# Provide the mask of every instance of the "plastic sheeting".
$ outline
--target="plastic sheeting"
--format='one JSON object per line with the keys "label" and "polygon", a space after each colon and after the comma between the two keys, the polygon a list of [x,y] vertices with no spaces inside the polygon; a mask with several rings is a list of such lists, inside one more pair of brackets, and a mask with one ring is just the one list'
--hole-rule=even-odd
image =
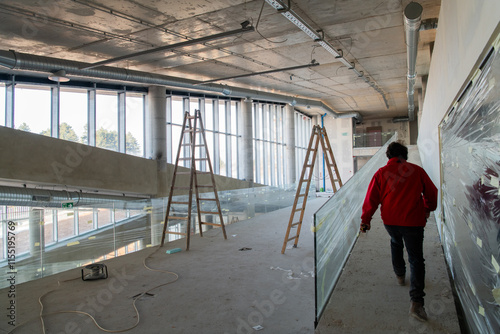
{"label": "plastic sheeting", "polygon": [[466,90],[440,125],[441,129],[442,216],[441,235],[447,261],[450,267],[457,293],[464,311],[467,325],[471,333],[500,333],[500,181],[500,53],[498,47],[492,50],[480,69],[476,71]]}
{"label": "plastic sheeting", "polygon": [[[159,199],[102,203],[91,206],[81,206],[71,209],[40,207],[22,207],[0,206],[0,289],[10,285],[9,278],[14,277],[15,284],[21,283],[126,254],[160,244],[168,197]],[[295,188],[283,189],[271,187],[256,187],[255,188],[218,192],[225,225],[230,224],[289,206],[294,202]],[[212,201],[201,202],[202,211],[215,211]],[[203,214],[203,221],[219,222],[218,215]],[[169,225],[171,231],[185,231],[185,224]],[[198,233],[196,208],[193,204],[192,223]],[[185,214],[185,207],[172,207],[172,214]],[[169,242],[179,237],[168,233]],[[191,238],[191,247],[196,246],[196,238]],[[177,202],[183,200],[176,197]],[[207,229],[212,227],[205,225]]]}
{"label": "plastic sheeting", "polygon": [[387,142],[349,181],[314,214],[315,248],[315,258],[316,324],[318,323],[321,316],[353,246],[359,234],[359,230],[362,205],[371,179],[376,171],[387,163],[386,148],[391,142],[396,140],[398,134],[394,134]]}

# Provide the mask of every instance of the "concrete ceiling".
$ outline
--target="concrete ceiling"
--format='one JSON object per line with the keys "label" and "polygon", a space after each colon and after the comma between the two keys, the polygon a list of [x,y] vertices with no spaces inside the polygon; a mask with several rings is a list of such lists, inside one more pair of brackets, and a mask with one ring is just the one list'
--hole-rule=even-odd
{"label": "concrete ceiling", "polygon": [[[344,56],[381,89],[389,103],[387,108],[382,95],[360,78],[264,0],[58,0],[54,1],[18,0],[2,0],[0,4],[0,50],[14,50],[18,52],[70,60],[93,63],[133,53],[241,28],[241,23],[247,20],[257,27],[256,31],[172,50],[151,53],[106,65],[186,79],[201,81],[309,64],[314,59],[321,65],[307,68],[220,81],[229,86],[318,100],[340,113],[358,112],[365,118],[408,116],[408,103],[406,93],[406,49],[403,22],[403,11],[409,0],[291,0],[291,9],[313,28],[324,31],[324,40],[343,52]],[[421,31],[417,61],[417,73],[420,77],[428,73],[435,30]],[[422,19],[438,18],[440,0],[420,0],[423,10]],[[309,114],[323,113],[313,108],[302,111]],[[0,73],[13,73],[17,72],[0,66]]]}

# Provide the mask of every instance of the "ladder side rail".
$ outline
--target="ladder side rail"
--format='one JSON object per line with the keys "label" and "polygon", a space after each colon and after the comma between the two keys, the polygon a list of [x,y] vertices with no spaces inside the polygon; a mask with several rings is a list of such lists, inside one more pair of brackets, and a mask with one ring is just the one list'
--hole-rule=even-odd
{"label": "ladder side rail", "polygon": [[[319,143],[320,143],[322,138],[319,130],[317,133],[317,139],[313,153],[312,162],[313,160],[312,165],[310,171],[311,175],[309,176],[308,181],[306,185],[306,190],[305,195],[303,201],[302,208],[300,216],[299,224],[297,226],[297,236],[295,239],[294,243],[294,247],[297,247],[300,235],[303,219],[307,202],[310,185],[312,181],[312,176],[313,170],[317,156]],[[318,130],[320,129],[318,125]]]}
{"label": "ladder side rail", "polygon": [[[192,175],[194,184],[196,203],[198,222],[200,236],[203,236],[202,225],[201,210],[201,206],[199,198],[198,179],[198,175],[196,167],[196,138],[197,132],[199,134],[197,120],[198,122],[198,115],[197,110],[195,110],[194,121],[194,125],[192,133],[192,144],[191,148],[192,154]],[[201,117],[200,120],[201,122]],[[201,137],[200,140],[201,142]]]}
{"label": "ladder side rail", "polygon": [[[326,142],[328,139],[326,132],[323,127],[322,132],[322,137],[321,144],[324,155],[325,162],[327,171],[329,175],[332,187],[334,193],[336,193],[338,189],[335,183],[335,180],[337,176],[338,178],[338,173],[334,176],[333,172],[331,167],[335,162],[332,151],[331,152],[331,147],[328,146]],[[326,176],[325,174],[324,177]]]}
{"label": "ladder side rail", "polygon": [[224,223],[219,199],[214,175],[212,166],[209,152],[208,150],[205,132],[200,110],[195,111],[199,116],[200,126],[200,130],[201,136],[203,140],[205,150],[207,165],[208,163],[212,183],[213,187],[214,195],[220,221],[220,225],[222,229],[223,233],[224,239],[227,239],[227,237]]}
{"label": "ladder side rail", "polygon": [[[194,163],[195,159],[194,153],[191,149],[191,155],[190,176],[188,204],[188,216],[186,228],[186,251],[189,250],[190,245],[191,225],[192,202],[193,186],[193,181],[195,177],[195,171],[196,167]],[[194,136],[194,132],[189,112],[187,110],[185,116],[188,120],[189,130],[189,137],[191,141],[191,147],[193,146]]]}
{"label": "ladder side rail", "polygon": [[[314,144],[314,140],[316,135],[317,129],[317,125],[313,126],[313,127],[307,150],[302,169],[300,178],[297,187],[294,203],[292,207],[292,211],[290,216],[288,225],[284,241],[282,248],[282,254],[284,254],[289,237],[294,218],[298,200],[301,194],[302,185],[305,181],[304,182],[304,177],[309,164],[310,153]],[[306,187],[306,191],[305,198],[308,194],[308,187]],[[311,171],[314,166],[314,159],[312,162]],[[309,175],[309,179],[312,177]]]}
{"label": "ladder side rail", "polygon": [[[324,139],[326,148],[330,159],[331,164],[334,168],[335,174],[339,184],[339,189],[343,185],[338,168],[335,159],[331,145],[327,134],[326,129],[323,128]],[[334,180],[336,179],[332,179],[332,183],[336,182]],[[336,189],[337,188],[335,186],[334,189]]]}
{"label": "ladder side rail", "polygon": [[179,141],[179,145],[178,149],[172,177],[166,212],[165,216],[161,242],[160,246],[161,248],[164,244],[165,235],[168,228],[168,218],[170,210],[173,195],[176,178],[177,171],[180,155],[181,150],[182,148],[182,144],[184,136],[184,129],[186,125],[186,121],[187,119],[188,118],[184,117],[181,133]]}

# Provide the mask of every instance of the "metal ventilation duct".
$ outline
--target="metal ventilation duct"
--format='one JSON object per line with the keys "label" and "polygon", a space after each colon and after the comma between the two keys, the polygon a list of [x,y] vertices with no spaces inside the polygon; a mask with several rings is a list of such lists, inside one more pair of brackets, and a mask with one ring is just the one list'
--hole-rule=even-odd
{"label": "metal ventilation duct", "polygon": [[123,196],[114,196],[91,194],[80,192],[57,191],[40,189],[23,188],[4,186],[0,186],[0,205],[17,206],[44,207],[61,208],[63,202],[73,202],[74,207],[90,206],[95,207],[118,208],[122,209],[131,208],[142,209],[145,205],[140,201],[148,199]]}
{"label": "metal ventilation duct", "polygon": [[409,121],[414,121],[415,110],[414,99],[414,89],[416,78],[416,62],[418,47],[420,24],[421,26],[421,16],[423,8],[419,3],[411,2],[404,8],[404,22],[407,51],[407,64],[408,68],[407,77],[408,114]]}
{"label": "metal ventilation duct", "polygon": [[144,84],[183,88],[198,91],[205,91],[245,98],[282,103],[306,107],[307,106],[315,106],[320,108],[325,112],[335,118],[355,117],[358,123],[362,121],[362,116],[356,112],[346,114],[338,113],[320,101],[304,99],[299,99],[289,96],[246,89],[217,84],[206,84],[200,85],[200,82],[193,80],[137,71],[114,67],[102,66],[95,68],[87,68],[92,64],[87,63],[54,58],[21,53],[16,52],[12,50],[0,50],[0,65],[13,70],[24,70],[51,73],[60,70],[64,70],[68,76],[72,76],[104,79],[123,82],[131,82]]}

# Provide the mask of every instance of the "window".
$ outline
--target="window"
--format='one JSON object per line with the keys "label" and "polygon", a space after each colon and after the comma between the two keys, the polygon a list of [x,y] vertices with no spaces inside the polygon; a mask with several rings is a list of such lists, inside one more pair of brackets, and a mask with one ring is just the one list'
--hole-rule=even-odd
{"label": "window", "polygon": [[126,100],[126,153],[137,156],[144,156],[144,95],[127,95]]}
{"label": "window", "polygon": [[33,88],[19,85],[15,87],[14,102],[15,105],[14,126],[17,129],[34,133],[51,136],[51,92],[48,87],[42,88]]}
{"label": "window", "polygon": [[80,234],[91,231],[94,227],[93,222],[93,210],[91,209],[82,208],[78,208],[74,210],[76,216],[77,214],[78,218],[78,233]]}
{"label": "window", "polygon": [[101,148],[118,151],[118,100],[116,92],[108,93],[110,92],[98,92],[96,95],[96,146]]}
{"label": "window", "polygon": [[87,122],[88,104],[87,91],[74,89],[72,90],[64,89],[66,90],[61,89],[60,94],[60,119],[59,138],[61,139],[88,144],[88,126]]}
{"label": "window", "polygon": [[1,126],[5,126],[5,98],[6,92],[5,85],[1,83],[0,84],[0,124]]}
{"label": "window", "polygon": [[75,214],[73,210],[58,210],[57,213],[57,221],[58,241],[63,240],[71,237],[75,235]]}
{"label": "window", "polygon": [[113,223],[112,215],[113,211],[110,209],[99,208],[98,211],[98,219],[97,217],[98,223],[98,227],[101,227],[109,225]]}

